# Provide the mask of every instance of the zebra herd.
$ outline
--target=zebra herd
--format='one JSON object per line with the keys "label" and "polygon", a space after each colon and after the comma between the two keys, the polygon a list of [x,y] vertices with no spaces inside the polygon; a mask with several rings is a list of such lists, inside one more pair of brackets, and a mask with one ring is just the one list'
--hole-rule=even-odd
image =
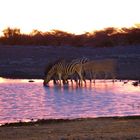
{"label": "zebra herd", "polygon": [[91,60],[87,59],[89,58],[83,57],[82,58],[76,59],[71,60],[70,62],[65,60],[66,59],[60,59],[53,63],[48,65],[45,71],[44,85],[46,85],[50,82],[49,81],[53,79],[55,84],[56,83],[57,83],[61,85],[64,84],[68,83],[68,79],[71,79],[72,84],[74,79],[75,80],[77,84],[82,85],[84,80],[84,82],[86,82],[86,78],[89,77],[88,79],[92,82],[93,79],[95,83],[95,80],[99,75],[104,74],[104,77],[105,79],[110,75],[113,80],[114,81],[116,77],[116,60],[112,59],[93,60]]}

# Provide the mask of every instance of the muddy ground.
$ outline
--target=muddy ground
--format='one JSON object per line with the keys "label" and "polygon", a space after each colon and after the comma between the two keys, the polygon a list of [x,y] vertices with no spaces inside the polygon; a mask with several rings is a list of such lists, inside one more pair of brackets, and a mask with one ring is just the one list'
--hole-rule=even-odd
{"label": "muddy ground", "polygon": [[47,121],[46,123],[34,123],[30,125],[25,124],[21,125],[16,124],[16,125],[0,127],[0,139],[3,140],[140,140],[140,118],[139,116],[137,117],[132,117],[126,118],[128,117],[118,118],[107,118],[87,119],[79,119],[71,121],[66,120],[56,121],[50,121],[52,122]]}

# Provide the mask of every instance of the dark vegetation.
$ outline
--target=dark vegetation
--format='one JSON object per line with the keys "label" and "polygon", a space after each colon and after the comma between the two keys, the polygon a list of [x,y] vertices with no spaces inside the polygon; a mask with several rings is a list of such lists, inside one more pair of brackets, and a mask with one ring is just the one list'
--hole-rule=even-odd
{"label": "dark vegetation", "polygon": [[126,46],[127,45],[136,45],[140,44],[140,26],[139,24],[134,27],[128,28],[119,28],[121,29],[110,27],[102,30],[91,32],[87,32],[83,34],[79,35],[77,35],[70,33],[58,30],[54,30],[47,32],[42,32],[37,30],[33,30],[30,34],[22,34],[19,28],[11,28],[9,27],[3,30],[3,36],[0,37],[0,44],[3,45],[35,45],[54,46],[74,46],[81,47],[85,46],[104,47],[110,47],[120,45]]}

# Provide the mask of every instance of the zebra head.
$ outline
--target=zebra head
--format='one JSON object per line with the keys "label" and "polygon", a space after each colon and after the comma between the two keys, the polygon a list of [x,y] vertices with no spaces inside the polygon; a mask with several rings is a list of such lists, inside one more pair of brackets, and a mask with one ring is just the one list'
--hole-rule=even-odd
{"label": "zebra head", "polygon": [[56,75],[56,66],[54,65],[47,73],[47,75],[45,76],[43,84],[46,85],[47,85],[53,76],[55,73]]}
{"label": "zebra head", "polygon": [[[51,79],[51,77],[52,76],[48,75],[44,78],[43,86],[44,84],[44,86],[48,84]],[[49,73],[48,72],[48,74],[49,74]]]}

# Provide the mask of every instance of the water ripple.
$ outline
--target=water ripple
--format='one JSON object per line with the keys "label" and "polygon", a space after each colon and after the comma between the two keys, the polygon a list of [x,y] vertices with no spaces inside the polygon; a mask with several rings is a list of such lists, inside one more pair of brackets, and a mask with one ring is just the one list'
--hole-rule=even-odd
{"label": "water ripple", "polygon": [[82,87],[78,87],[70,85],[61,87],[52,85],[51,83],[49,87],[42,87],[42,80],[33,80],[36,82],[29,83],[27,79],[23,80],[3,79],[0,82],[0,123],[20,121],[35,119],[43,119],[74,118],[94,117],[111,116],[121,116],[136,115],[140,115],[140,87],[134,87],[131,81],[125,85],[121,82],[117,82],[113,84],[113,83],[109,81],[103,82],[102,80],[98,80],[95,84],[91,84],[87,82],[87,85]]}

